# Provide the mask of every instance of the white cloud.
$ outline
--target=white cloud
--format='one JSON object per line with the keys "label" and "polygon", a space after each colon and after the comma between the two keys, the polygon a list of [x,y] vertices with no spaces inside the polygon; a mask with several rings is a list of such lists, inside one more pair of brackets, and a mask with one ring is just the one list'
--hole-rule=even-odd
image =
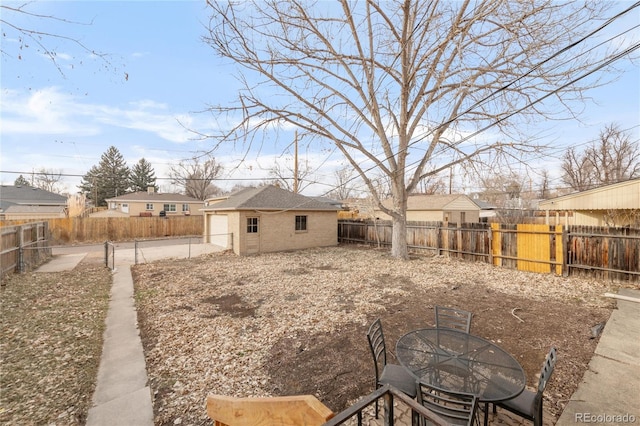
{"label": "white cloud", "polygon": [[22,135],[51,134],[72,134],[76,136],[86,136],[104,133],[104,125],[129,129],[133,129],[151,133],[161,139],[175,143],[184,143],[190,141],[195,135],[188,129],[197,125],[197,121],[187,113],[172,113],[167,104],[145,99],[130,103],[126,108],[87,103],[75,96],[63,93],[56,87],[48,87],[29,93],[7,90],[3,92],[2,107],[3,115],[1,130],[3,135],[18,134]]}
{"label": "white cloud", "polygon": [[74,101],[73,97],[62,93],[55,87],[50,87],[25,94],[25,93],[10,90],[3,92],[2,107],[3,117],[1,127],[2,134],[59,134],[72,133],[76,135],[92,135],[99,132],[98,127],[90,124],[83,120],[77,120],[78,116],[83,115],[83,110]]}
{"label": "white cloud", "polygon": [[66,53],[56,52],[55,56],[56,58],[56,60],[63,59],[61,60],[69,61],[73,60],[73,56],[69,54]]}

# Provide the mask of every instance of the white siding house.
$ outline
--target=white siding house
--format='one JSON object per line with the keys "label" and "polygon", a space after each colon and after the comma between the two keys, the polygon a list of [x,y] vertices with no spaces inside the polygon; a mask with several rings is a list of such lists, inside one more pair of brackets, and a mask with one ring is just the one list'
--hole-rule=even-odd
{"label": "white siding house", "polygon": [[[546,212],[546,224],[555,224],[597,226],[625,226],[640,227],[640,179],[625,181],[551,199],[540,202],[538,208]],[[564,223],[560,223],[561,219],[558,218],[560,212],[566,212],[563,218]]]}

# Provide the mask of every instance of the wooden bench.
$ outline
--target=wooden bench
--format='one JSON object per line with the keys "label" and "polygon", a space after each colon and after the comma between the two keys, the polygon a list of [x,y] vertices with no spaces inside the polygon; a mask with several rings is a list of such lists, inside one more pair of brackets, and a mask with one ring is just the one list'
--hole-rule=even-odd
{"label": "wooden bench", "polygon": [[214,422],[214,426],[296,426],[303,425],[310,426],[321,425],[334,416],[333,412],[312,395],[304,395],[280,397],[250,398],[238,398],[212,394],[207,397],[207,413]]}

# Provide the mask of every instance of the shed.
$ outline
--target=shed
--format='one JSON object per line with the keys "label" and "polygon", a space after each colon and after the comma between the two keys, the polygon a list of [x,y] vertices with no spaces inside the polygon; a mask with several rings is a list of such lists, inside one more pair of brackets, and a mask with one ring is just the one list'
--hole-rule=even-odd
{"label": "shed", "polygon": [[[480,215],[480,207],[470,198],[464,194],[432,195],[416,194],[408,196],[407,205],[407,221],[429,221],[463,223],[478,222]],[[391,218],[380,210],[376,209],[375,214],[377,218],[385,220],[390,220]],[[389,199],[383,202],[384,205],[391,205],[392,201]]]}
{"label": "shed", "polygon": [[243,255],[337,245],[337,211],[341,209],[334,204],[297,194],[272,185],[255,188],[247,188],[223,197],[212,198],[205,201],[204,214],[204,241],[231,249],[238,255]]}
{"label": "shed", "polygon": [[539,202],[538,209],[545,211],[546,224],[558,224],[560,212],[564,213],[564,225],[605,226],[625,226],[640,227],[640,178],[603,186]]}

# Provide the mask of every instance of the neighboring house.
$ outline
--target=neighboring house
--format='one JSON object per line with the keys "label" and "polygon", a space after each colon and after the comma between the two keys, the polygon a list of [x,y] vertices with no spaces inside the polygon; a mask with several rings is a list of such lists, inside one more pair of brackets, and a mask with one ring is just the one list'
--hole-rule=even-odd
{"label": "neighboring house", "polygon": [[116,216],[128,217],[141,216],[159,216],[202,215],[201,209],[204,205],[203,201],[182,194],[168,193],[159,193],[150,189],[147,191],[141,191],[120,196],[106,199],[108,206],[108,210],[91,215],[92,217],[101,216],[113,217]]}
{"label": "neighboring house", "polygon": [[0,188],[0,219],[9,220],[36,220],[66,217],[67,211],[67,197],[65,196],[44,190],[27,186],[22,186],[2,185]]}
{"label": "neighboring house", "polygon": [[[553,224],[596,226],[615,226],[620,227],[625,226],[640,227],[640,179],[633,179],[567,195],[539,202],[538,209],[545,211],[546,223]],[[564,217],[559,217],[562,212]]]}
{"label": "neighboring house", "polygon": [[231,249],[238,255],[242,255],[337,245],[337,211],[341,209],[334,204],[297,194],[274,186],[265,186],[257,188],[247,188],[229,195],[206,200],[204,210],[204,241]]}
{"label": "neighboring house", "polygon": [[492,218],[498,215],[496,212],[497,208],[496,206],[488,202],[481,200],[477,199],[473,199],[474,203],[477,204],[480,209],[479,216],[479,220],[482,222],[487,222],[489,218]]}
{"label": "neighboring house", "polygon": [[[462,194],[438,195],[432,195],[416,194],[408,196],[406,217],[408,221],[444,222],[465,223],[479,222],[480,212],[480,208],[472,199],[467,196]],[[377,208],[375,211],[375,217],[384,220],[389,220],[392,218]],[[386,206],[391,206],[392,200],[388,199],[382,203]]]}

